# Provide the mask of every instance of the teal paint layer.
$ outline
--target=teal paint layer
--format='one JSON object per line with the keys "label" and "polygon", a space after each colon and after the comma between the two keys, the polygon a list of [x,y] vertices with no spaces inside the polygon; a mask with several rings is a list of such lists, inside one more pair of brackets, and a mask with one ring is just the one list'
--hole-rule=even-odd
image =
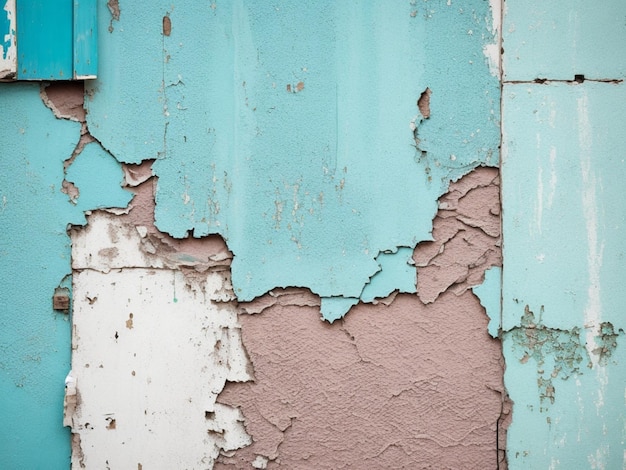
{"label": "teal paint layer", "polygon": [[5,9],[5,2],[1,2],[2,8],[0,8],[0,43],[2,54],[1,59],[7,59],[8,52],[13,40],[15,32],[11,27],[11,23],[10,16],[13,13]]}
{"label": "teal paint layer", "polygon": [[621,468],[625,465],[626,407],[624,400],[626,376],[623,330],[626,326],[623,308],[626,303],[621,283],[626,273],[623,260],[626,254],[625,159],[626,137],[624,133],[626,89],[624,84],[586,82],[582,84],[553,83],[549,85],[529,84],[504,85],[503,94],[503,147],[502,180],[504,249],[503,290],[503,345],[506,362],[505,384],[514,403],[512,423],[507,432],[509,468]]}
{"label": "teal paint layer", "polygon": [[[52,297],[57,286],[70,288],[70,241],[66,231],[68,224],[84,224],[83,210],[87,205],[80,200],[76,207],[61,190],[64,177],[64,161],[70,157],[80,137],[81,123],[56,119],[51,110],[45,107],[40,97],[38,85],[22,84],[0,84],[0,107],[6,119],[0,130],[0,223],[2,230],[0,237],[0,353],[0,419],[6,425],[0,441],[0,460],[3,468],[27,468],[68,469],[70,464],[70,431],[62,426],[63,412],[64,379],[70,368],[70,325],[67,314],[55,312],[52,308]],[[110,187],[88,200],[95,207],[110,206],[128,197],[118,184],[118,189]],[[104,169],[101,165],[92,166],[91,175],[71,168],[71,173],[80,174],[81,188],[96,187]],[[112,161],[117,168],[119,182],[122,172],[118,162]],[[109,163],[105,175],[113,171]],[[76,160],[77,165],[85,157],[81,155]]]}
{"label": "teal paint layer", "polygon": [[499,267],[493,267],[485,271],[484,279],[483,283],[472,288],[473,293],[478,297],[482,306],[484,307],[489,318],[488,331],[492,337],[497,338],[500,332],[502,309],[501,305],[502,283],[502,269]]}
{"label": "teal paint layer", "polygon": [[609,321],[617,325],[624,324],[623,309],[624,302],[620,277],[625,273],[623,260],[626,253],[626,206],[620,202],[625,198],[626,163],[624,159],[626,112],[620,104],[626,101],[626,85],[587,82],[583,84],[519,85],[504,85],[503,105],[505,114],[503,162],[502,166],[504,215],[503,219],[504,245],[504,330],[518,325],[525,305],[536,311],[544,307],[546,326],[566,329],[586,323],[593,310],[597,321]]}
{"label": "teal paint layer", "polygon": [[[339,311],[326,317],[342,316],[359,297],[367,286],[367,298],[385,297],[391,286],[398,290],[415,281],[415,268],[387,271],[377,259],[381,253],[396,253],[399,246],[410,250],[420,241],[429,240],[438,199],[451,182],[479,165],[498,165],[499,123],[499,81],[491,73],[482,47],[494,41],[488,2],[473,0],[459,6],[440,1],[426,3],[377,1],[319,2],[177,2],[156,2],[148,9],[131,2],[114,23],[104,3],[100,5],[100,29],[112,32],[100,35],[101,69],[98,80],[89,85],[88,120],[91,131],[119,161],[135,163],[145,159],[157,159],[151,168],[158,177],[156,223],[159,229],[179,238],[222,234],[235,256],[232,266],[234,290],[241,301],[248,301],[276,287],[298,286],[310,289]],[[421,121],[416,102],[427,87],[432,91],[430,118]],[[171,28],[167,36],[158,29],[167,15]],[[404,254],[393,254],[399,258],[393,266],[405,264]]]}
{"label": "teal paint layer", "polygon": [[[514,469],[545,468],[564,469],[620,469],[624,467],[624,458],[626,427],[624,409],[624,386],[626,379],[624,368],[626,361],[625,337],[621,331],[614,353],[605,366],[589,368],[584,346],[584,330],[580,329],[575,332],[556,330],[543,331],[555,340],[545,343],[557,349],[534,348],[535,356],[527,354],[528,348],[520,345],[512,336],[514,332],[506,332],[503,337],[503,351],[506,363],[505,382],[510,398],[513,402],[513,420],[507,431],[507,453],[509,468]],[[573,367],[557,372],[558,358],[567,363],[571,358]],[[518,334],[528,337],[529,330],[521,329]],[[580,363],[576,363],[578,352],[582,353]],[[559,356],[554,351],[566,352]],[[576,353],[570,356],[567,351]]]}
{"label": "teal paint layer", "polygon": [[506,5],[503,30],[503,59],[504,79],[512,81],[531,81],[537,78],[560,80],[574,80],[575,75],[583,75],[588,79],[624,79],[626,75],[626,55],[623,48],[626,43],[626,3],[622,0],[570,0],[566,2],[551,0],[507,0]]}
{"label": "teal paint layer", "polygon": [[[74,184],[80,193],[75,204],[81,213],[85,211],[110,207],[126,207],[132,198],[132,193],[121,190],[124,177],[118,162],[97,143],[91,143],[86,145],[66,172],[66,180]],[[88,222],[83,218],[81,225]]]}
{"label": "teal paint layer", "polygon": [[93,78],[97,75],[98,65],[97,32],[97,0],[73,0],[73,78],[77,79],[86,78]]}
{"label": "teal paint layer", "polygon": [[73,40],[72,33],[73,29],[72,0],[59,0],[52,2],[44,0],[16,0],[16,14],[18,38],[17,71],[17,78],[21,80],[37,79],[41,80],[50,79],[68,80],[73,78],[73,65],[72,56]]}

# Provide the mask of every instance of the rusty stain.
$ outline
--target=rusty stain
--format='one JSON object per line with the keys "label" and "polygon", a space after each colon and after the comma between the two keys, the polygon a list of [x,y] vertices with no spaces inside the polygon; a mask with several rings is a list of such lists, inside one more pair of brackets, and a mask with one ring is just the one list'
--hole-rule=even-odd
{"label": "rusty stain", "polygon": [[430,116],[430,95],[432,94],[431,89],[427,87],[421,95],[417,102],[418,107],[420,112],[424,119],[428,119]]}
{"label": "rusty stain", "polygon": [[129,319],[125,321],[126,325],[126,328],[131,329],[133,328],[133,313],[130,313],[129,315]]}
{"label": "rusty stain", "polygon": [[107,418],[106,420],[109,422],[106,427],[108,430],[112,430],[116,429],[116,420],[113,418]]}
{"label": "rusty stain", "polygon": [[172,27],[171,22],[169,15],[167,15],[163,17],[163,35],[166,36],[170,36]]}

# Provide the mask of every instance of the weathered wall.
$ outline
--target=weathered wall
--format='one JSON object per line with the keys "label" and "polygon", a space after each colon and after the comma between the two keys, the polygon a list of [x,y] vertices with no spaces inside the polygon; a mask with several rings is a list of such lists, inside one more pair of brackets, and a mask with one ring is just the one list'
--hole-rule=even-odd
{"label": "weathered wall", "polygon": [[[422,8],[414,2],[403,4],[332,3],[325,7],[287,2],[271,6],[257,3],[156,5],[149,12],[134,3],[102,7],[101,52],[104,66],[98,80],[87,86],[87,124],[92,135],[125,164],[126,181],[137,194],[128,216],[91,215],[87,227],[73,233],[75,308],[72,376],[80,399],[74,414],[68,413],[75,434],[74,465],[144,465],[168,459],[174,466],[210,466],[220,450],[233,457],[221,461],[301,467],[433,465],[446,449],[470,446],[476,451],[448,453],[446,462],[497,466],[503,404],[499,345],[487,335],[485,312],[468,288],[481,282],[485,267],[500,263],[497,171],[474,167],[497,164],[499,81],[483,50],[495,41],[490,6],[477,1],[460,8],[439,1]],[[212,299],[211,276],[226,276],[231,269],[234,292],[238,301],[250,301],[277,288],[300,287],[258,316],[243,317],[242,333],[254,366],[255,382],[237,396],[233,385],[220,401],[242,409],[229,420],[219,416],[213,402],[227,381],[247,381],[249,377],[231,364],[239,343],[233,299]],[[259,426],[258,407],[279,410],[283,392],[300,397],[291,404],[300,421],[293,441],[284,441],[278,453],[276,435]],[[320,367],[319,354],[343,369],[342,389],[329,388],[314,406],[310,387],[333,382],[333,374]],[[452,353],[442,340],[455,336],[445,327],[426,341],[425,335],[453,309],[446,321],[464,334],[463,347]],[[147,363],[137,359],[175,341],[178,358]],[[358,358],[354,348],[375,349],[383,344],[380,368]],[[346,322],[330,327],[317,319],[338,320],[357,302],[375,302],[387,299],[370,310],[359,304]],[[441,300],[426,308],[416,295],[394,298],[398,292],[416,293],[416,273],[423,301]],[[439,197],[461,176],[441,205],[435,232],[431,233]],[[148,406],[119,402],[118,395],[144,396]],[[374,401],[382,404],[377,415],[353,417]],[[297,344],[318,345],[301,351],[286,367],[285,359]],[[390,449],[362,454],[366,446],[386,440]],[[353,450],[332,454],[326,446],[334,440]],[[340,426],[320,429],[316,423],[327,414]],[[482,373],[463,365],[479,354]],[[194,368],[200,356],[213,365],[203,373]],[[276,352],[272,361],[259,360],[268,344]],[[244,307],[251,310],[273,298],[272,293]],[[176,320],[186,309],[192,315],[179,330]],[[357,435],[347,435],[349,426],[368,423]],[[223,356],[214,352],[217,337],[229,353]],[[284,382],[298,372],[306,374],[286,389]],[[432,406],[440,409],[417,420],[411,418]],[[112,360],[97,359],[112,348],[119,350]],[[348,328],[363,341],[345,342]],[[405,330],[404,347],[390,340]],[[463,93],[458,84],[481,91],[475,95]],[[224,237],[232,258],[212,233]],[[344,396],[350,388],[360,389],[363,395]],[[409,399],[429,390],[424,402]],[[393,396],[406,389],[399,406]],[[275,325],[273,335],[264,332],[269,322]],[[388,338],[377,344],[373,331]],[[401,346],[402,360],[390,350]],[[297,313],[285,299],[296,299]],[[434,239],[414,253],[416,244]],[[135,60],[120,63],[118,58],[130,56]],[[160,429],[169,429],[167,444]],[[253,447],[232,453],[253,441]]]}
{"label": "weathered wall", "polygon": [[[619,287],[624,247],[623,175],[623,62],[612,46],[595,53],[600,35],[617,44],[626,36],[623,6],[615,1],[604,9],[579,0],[565,8],[510,0],[502,13],[498,1],[329,2],[325,5],[288,2],[152,2],[100,1],[100,77],[86,85],[84,110],[82,85],[0,85],[0,107],[9,124],[0,128],[2,305],[1,417],[12,427],[0,444],[0,459],[10,467],[68,468],[71,438],[61,425],[63,379],[69,370],[70,326],[66,314],[53,312],[51,297],[58,287],[73,295],[72,370],[67,380],[65,424],[72,428],[73,467],[272,468],[505,468],[505,430],[509,468],[619,468],[624,459],[623,303]],[[498,170],[502,103],[504,262],[502,269]],[[501,13],[505,18],[503,99],[501,104],[498,29]],[[500,346],[501,338],[506,365],[505,382],[514,403],[511,427]]]}
{"label": "weathered wall", "polygon": [[[131,197],[119,187],[123,177],[120,165],[96,143],[89,144],[82,152],[80,116],[64,114],[57,109],[67,110],[74,107],[72,102],[67,103],[63,96],[75,97],[76,93],[70,89],[66,92],[48,89],[41,92],[38,84],[3,84],[0,93],[0,106],[5,124],[0,127],[0,221],[2,228],[0,251],[2,288],[0,292],[0,330],[2,334],[0,345],[0,417],[6,425],[0,444],[0,460],[6,468],[66,468],[70,461],[69,435],[62,427],[63,379],[69,369],[70,355],[70,327],[68,311],[53,310],[53,295],[57,292],[68,296],[71,288],[70,239],[66,232],[68,224],[81,224],[85,222],[83,211],[93,208],[126,205]],[[82,192],[80,202],[74,205],[63,191],[67,179],[71,179]],[[78,91],[78,110],[82,112],[82,86]],[[50,99],[58,99],[56,107]]]}
{"label": "weathered wall", "polygon": [[[487,318],[482,307],[466,286],[467,270],[475,270],[478,281],[491,262],[499,263],[499,202],[496,170],[482,169],[462,178],[439,203],[441,208],[435,221],[434,242],[416,250],[415,259],[427,259],[418,270],[418,277],[427,285],[443,286],[437,300],[426,305],[416,295],[396,294],[375,305],[358,304],[345,319],[330,325],[318,319],[319,298],[300,289],[278,290],[242,307],[244,314],[240,316],[243,339],[255,371],[255,381],[227,385],[218,400],[241,407],[253,444],[221,458],[216,468],[302,468],[495,468],[504,461],[504,439],[509,407],[503,388],[500,343],[487,335]],[[452,280],[438,275],[449,262],[465,266],[466,273]],[[461,221],[473,220],[470,226]]]}
{"label": "weathered wall", "polygon": [[624,192],[626,138],[624,133],[626,89],[624,84],[626,60],[621,47],[626,41],[626,4],[621,1],[592,2],[577,0],[561,4],[539,1],[507,1],[503,25],[504,69],[503,106],[503,220],[504,242],[503,299],[503,347],[507,365],[505,383],[514,403],[513,420],[508,436],[508,455],[510,468],[583,468],[604,469],[623,468],[625,460],[625,403],[624,294],[619,282],[625,273],[623,259],[626,250]]}
{"label": "weathered wall", "polygon": [[[358,301],[388,296],[394,289],[415,292],[415,270],[410,261],[412,250],[418,242],[428,240],[439,197],[451,182],[480,165],[498,165],[499,123],[499,81],[483,50],[496,41],[490,7],[485,1],[472,0],[461,7],[443,2],[327,2],[322,9],[319,4],[294,2],[154,3],[148,11],[137,1],[121,6],[113,17],[102,2],[100,28],[111,32],[100,36],[102,68],[98,80],[88,85],[87,120],[92,134],[123,163],[134,163],[154,158],[153,171],[158,178],[155,214],[157,228],[177,238],[221,234],[234,254],[232,278],[237,298],[247,302],[277,287],[304,286],[323,298],[322,313],[330,321],[340,318]],[[430,108],[416,104],[423,94],[429,94]]]}

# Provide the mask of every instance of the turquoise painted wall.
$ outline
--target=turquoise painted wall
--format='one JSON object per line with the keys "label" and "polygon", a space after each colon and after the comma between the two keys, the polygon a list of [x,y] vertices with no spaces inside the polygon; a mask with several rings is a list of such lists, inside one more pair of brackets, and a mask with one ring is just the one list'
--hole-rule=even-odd
{"label": "turquoise painted wall", "polygon": [[[248,301],[276,287],[296,286],[308,288],[322,297],[322,313],[330,322],[344,315],[356,301],[386,296],[395,289],[414,293],[416,272],[411,263],[412,247],[429,238],[438,198],[451,182],[480,165],[498,165],[499,134],[499,78],[491,72],[483,48],[495,41],[489,2],[472,0],[461,6],[444,1],[257,2],[245,1],[211,3],[190,1],[152,3],[148,11],[142,3],[126,3],[118,21],[112,20],[105,4],[100,4],[101,32],[111,23],[112,33],[100,35],[101,65],[99,79],[88,85],[88,122],[91,131],[119,161],[132,163],[156,158],[152,168],[158,177],[156,226],[176,237],[222,234],[235,256],[231,269],[238,300]],[[427,87],[431,90],[429,118],[421,116],[416,103]],[[164,16],[171,29],[161,35]]]}
{"label": "turquoise painted wall", "polygon": [[64,161],[71,157],[80,137],[81,123],[56,118],[41,100],[39,84],[0,84],[0,109],[4,121],[0,130],[0,268],[0,419],[4,424],[0,440],[0,467],[7,469],[64,469],[70,467],[70,431],[62,426],[63,412],[64,379],[70,368],[70,315],[52,310],[52,299],[56,286],[71,288],[70,241],[66,231],[68,224],[85,224],[83,211],[100,207],[127,206],[131,195],[121,189],[122,174],[120,165],[97,144],[88,144],[68,170],[69,178],[82,191],[77,204],[72,204],[60,188],[64,179]]}
{"label": "turquoise painted wall", "polygon": [[[87,84],[88,126],[100,143],[90,144],[66,171],[62,167],[79,141],[80,124],[56,118],[42,103],[37,85],[0,85],[0,112],[10,117],[0,129],[0,259],[3,288],[0,292],[0,416],[7,425],[0,441],[0,461],[10,468],[68,468],[70,435],[61,427],[63,380],[69,368],[70,334],[67,317],[51,309],[54,287],[70,284],[68,224],[83,224],[85,209],[126,205],[131,197],[120,188],[120,164],[155,159],[153,170],[158,177],[156,225],[176,238],[221,233],[234,253],[233,280],[239,300],[249,300],[279,286],[308,287],[323,298],[322,313],[330,322],[344,315],[352,304],[415,288],[415,270],[409,263],[413,246],[430,238],[431,221],[448,183],[480,165],[497,166],[500,137],[500,81],[490,69],[483,50],[495,42],[489,2],[476,0],[459,3],[442,1],[296,3],[292,2],[155,2],[148,9],[136,2],[122,3],[120,18],[113,18],[104,1],[99,3],[100,79]],[[618,0],[603,5],[580,0],[567,3],[509,0],[504,20],[503,171],[504,254],[501,335],[507,366],[505,380],[515,408],[508,436],[509,468],[619,468],[624,465],[624,306],[619,281],[624,273],[624,121],[624,58],[613,45],[626,41],[625,6]],[[497,333],[497,269],[478,292],[492,313],[491,334]],[[82,190],[76,206],[60,190],[64,177]],[[416,103],[427,87],[431,91],[429,116],[421,115]]]}
{"label": "turquoise painted wall", "polygon": [[502,193],[504,246],[503,295],[503,347],[506,363],[505,384],[514,403],[512,424],[509,429],[507,449],[510,469],[545,468],[580,468],[611,469],[624,468],[626,448],[626,368],[624,292],[619,283],[626,273],[623,260],[626,253],[626,142],[625,79],[626,61],[622,46],[626,43],[626,3],[620,0],[593,2],[580,0],[564,2],[526,1],[507,1],[503,29],[504,64]]}

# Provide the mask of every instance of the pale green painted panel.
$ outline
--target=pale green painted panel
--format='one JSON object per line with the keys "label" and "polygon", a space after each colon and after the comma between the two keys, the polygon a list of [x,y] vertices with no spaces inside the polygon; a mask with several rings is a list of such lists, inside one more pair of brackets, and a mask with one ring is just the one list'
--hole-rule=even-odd
{"label": "pale green painted panel", "polygon": [[504,214],[503,218],[504,246],[504,330],[517,326],[527,304],[534,313],[544,309],[543,322],[553,328],[568,328],[607,320],[621,326],[624,322],[623,307],[626,303],[620,280],[625,273],[624,260],[626,253],[626,206],[620,202],[626,200],[626,135],[623,130],[626,119],[626,85],[587,82],[583,84],[519,85],[505,85],[503,96],[504,123],[503,128],[504,143],[502,169]]}
{"label": "pale green painted panel", "polygon": [[508,0],[505,3],[503,26],[503,59],[504,79],[508,81],[531,81],[537,78],[565,80],[574,80],[575,75],[583,75],[589,79],[626,79],[626,2],[621,0]]}
{"label": "pale green painted panel", "polygon": [[626,120],[626,85],[586,82],[582,84],[553,83],[549,85],[529,84],[505,85],[503,92],[503,147],[502,178],[504,250],[503,289],[503,343],[506,361],[505,383],[514,403],[513,422],[508,432],[508,452],[510,468],[621,468],[624,463],[626,356],[624,340],[626,294],[620,284],[626,273],[624,259],[626,252],[626,135],[623,131]]}

